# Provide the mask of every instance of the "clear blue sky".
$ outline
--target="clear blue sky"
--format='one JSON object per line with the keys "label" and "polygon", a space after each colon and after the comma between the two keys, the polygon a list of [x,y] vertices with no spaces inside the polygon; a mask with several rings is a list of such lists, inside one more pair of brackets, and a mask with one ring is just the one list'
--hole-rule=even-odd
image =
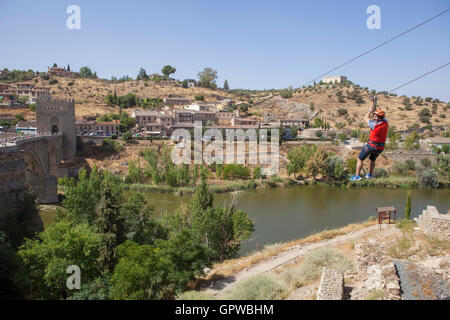
{"label": "clear blue sky", "polygon": [[[206,66],[218,70],[220,87],[226,78],[232,88],[269,89],[299,85],[428,18],[450,7],[450,0],[432,0],[422,1],[400,0],[309,1],[203,0],[128,1],[56,0],[50,1],[0,0],[0,68],[45,70],[55,62],[77,71],[83,66],[88,66],[101,77],[129,75],[135,78],[141,66],[149,73],[158,72],[167,63],[177,68],[174,78],[197,78],[197,73]],[[389,90],[411,79],[450,61],[450,12],[418,29],[333,73],[348,76],[353,82],[379,90]],[[400,90],[399,94],[430,96],[450,101],[450,66],[441,70]],[[81,7],[81,30],[67,30],[66,25],[66,9],[71,3]],[[381,7],[381,30],[369,30],[366,26],[366,8],[373,3]]]}

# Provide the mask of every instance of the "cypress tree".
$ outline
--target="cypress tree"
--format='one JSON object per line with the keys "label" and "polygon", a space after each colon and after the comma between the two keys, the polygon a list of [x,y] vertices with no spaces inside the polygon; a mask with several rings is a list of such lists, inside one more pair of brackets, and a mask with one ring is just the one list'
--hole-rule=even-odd
{"label": "cypress tree", "polygon": [[227,80],[225,80],[223,87],[224,90],[227,91],[229,90],[229,85]]}
{"label": "cypress tree", "polygon": [[411,206],[411,191],[409,191],[407,195],[407,198],[405,210],[405,219],[410,220]]}

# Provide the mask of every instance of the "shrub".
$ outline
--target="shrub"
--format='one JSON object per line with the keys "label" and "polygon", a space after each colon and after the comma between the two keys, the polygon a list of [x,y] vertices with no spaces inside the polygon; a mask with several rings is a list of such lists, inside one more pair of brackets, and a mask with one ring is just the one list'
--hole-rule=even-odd
{"label": "shrub", "polygon": [[207,293],[199,291],[186,291],[177,297],[177,300],[215,300],[215,298],[211,295]]}
{"label": "shrub", "polygon": [[429,168],[431,165],[431,161],[427,158],[423,158],[422,160],[421,158],[421,162],[420,160],[422,166],[426,168]]}
{"label": "shrub", "polygon": [[426,169],[428,170],[424,170],[419,176],[419,182],[422,187],[428,187],[437,188],[439,184],[437,179],[438,175],[438,173],[433,169]]}
{"label": "shrub", "polygon": [[49,85],[52,85],[58,83],[58,80],[56,79],[52,79],[49,81]]}
{"label": "shrub", "polygon": [[195,100],[200,101],[204,101],[204,95],[200,94],[198,96],[197,94],[194,98]]}
{"label": "shrub", "polygon": [[323,136],[323,132],[320,130],[319,130],[315,132],[316,137],[320,137],[319,138]]}
{"label": "shrub", "polygon": [[323,267],[329,267],[341,273],[342,273],[353,268],[352,263],[348,257],[347,257],[341,252],[335,249],[329,248],[320,248],[310,253],[299,267],[290,269],[283,274],[284,279],[290,286],[299,287],[317,280],[321,275]]}
{"label": "shrub", "polygon": [[226,299],[231,300],[278,300],[282,299],[287,295],[287,291],[285,287],[274,279],[268,275],[262,274],[263,275],[258,275],[245,280],[240,283],[238,283],[233,292],[226,297]]}
{"label": "shrub", "polygon": [[109,153],[118,153],[122,151],[123,149],[123,147],[118,141],[110,139],[104,139],[102,143],[102,148],[104,152]]}
{"label": "shrub", "polygon": [[356,172],[357,159],[355,158],[347,158],[346,163],[347,170],[349,173],[353,173]]}
{"label": "shrub", "polygon": [[347,109],[341,108],[340,108],[337,110],[339,115],[341,116],[345,116],[349,114],[348,113]]}
{"label": "shrub", "polygon": [[222,176],[224,179],[233,178],[231,179],[240,178],[248,178],[250,175],[250,169],[247,167],[241,164],[226,164],[223,169]]}
{"label": "shrub", "polygon": [[415,162],[413,160],[409,159],[407,160],[405,160],[404,164],[408,171],[409,170],[414,170],[415,168]]}
{"label": "shrub", "polygon": [[421,122],[425,123],[429,123],[432,116],[429,109],[427,108],[423,108],[418,114],[419,117]]}
{"label": "shrub", "polygon": [[45,74],[42,74],[40,75],[41,79],[45,80],[49,80],[50,76],[49,78],[49,75],[44,73]]}
{"label": "shrub", "polygon": [[373,176],[374,178],[378,178],[387,177],[388,175],[387,171],[385,169],[381,168],[375,168],[373,172]]}

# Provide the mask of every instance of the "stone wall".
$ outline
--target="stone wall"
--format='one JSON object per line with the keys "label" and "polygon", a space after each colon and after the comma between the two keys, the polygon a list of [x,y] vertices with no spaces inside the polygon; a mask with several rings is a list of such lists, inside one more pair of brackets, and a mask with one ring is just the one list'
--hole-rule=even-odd
{"label": "stone wall", "polygon": [[344,288],[344,279],[342,274],[330,268],[324,267],[323,269],[321,278],[317,295],[317,300],[343,300]]}
{"label": "stone wall", "polygon": [[0,152],[0,206],[1,204],[0,213],[0,224],[7,214],[16,212],[18,200],[23,200],[23,196],[25,191],[25,170],[24,151],[18,150],[11,148],[3,148]]}
{"label": "stone wall", "polygon": [[419,217],[415,219],[419,228],[426,234],[433,237],[443,240],[450,240],[450,215],[446,215],[440,214],[435,206],[427,206],[427,209],[423,211]]}

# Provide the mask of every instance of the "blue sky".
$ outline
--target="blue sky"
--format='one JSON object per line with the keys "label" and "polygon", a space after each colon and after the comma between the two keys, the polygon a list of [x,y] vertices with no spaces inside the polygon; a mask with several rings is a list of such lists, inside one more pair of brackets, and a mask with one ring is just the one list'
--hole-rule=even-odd
{"label": "blue sky", "polygon": [[[159,72],[162,66],[170,64],[178,69],[174,76],[179,79],[196,78],[199,71],[206,67],[217,69],[219,87],[226,78],[232,88],[262,89],[296,87],[434,15],[450,7],[450,0],[409,1],[401,0],[308,1],[202,0],[129,1],[56,0],[50,1],[0,0],[0,31],[1,37],[0,68],[45,70],[55,62],[60,66],[70,64],[72,71],[86,65],[103,77],[129,75],[135,78],[141,66],[149,73]],[[355,83],[379,90],[389,90],[450,61],[450,12],[415,30],[333,73],[345,75]],[[401,94],[431,96],[450,102],[450,66],[397,91]],[[73,3],[81,8],[81,30],[66,29],[66,8]],[[370,30],[366,27],[367,7],[374,4],[381,8],[381,30]]]}

